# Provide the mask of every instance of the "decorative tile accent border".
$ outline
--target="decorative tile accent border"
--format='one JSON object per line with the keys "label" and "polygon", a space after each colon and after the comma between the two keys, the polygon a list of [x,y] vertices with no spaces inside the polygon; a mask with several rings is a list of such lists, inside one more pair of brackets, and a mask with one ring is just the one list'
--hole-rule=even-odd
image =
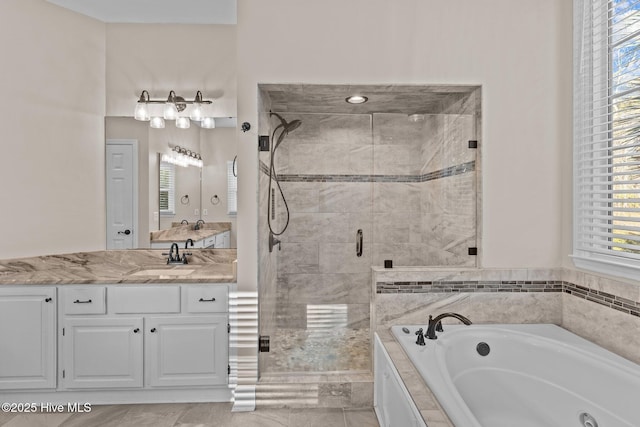
{"label": "decorative tile accent border", "polygon": [[633,301],[616,295],[601,291],[591,289],[568,282],[563,282],[564,292],[608,307],[625,313],[640,317],[640,302]]}
{"label": "decorative tile accent border", "polygon": [[605,292],[588,288],[565,281],[550,281],[435,281],[413,282],[376,282],[376,294],[424,293],[457,293],[462,292],[466,293],[489,292],[562,292],[600,304],[625,313],[640,317],[640,302],[638,302]]}
{"label": "decorative tile accent border", "polygon": [[[361,174],[345,175],[337,174],[333,175],[327,174],[279,174],[278,179],[282,182],[347,182],[351,183],[360,182],[382,182],[401,183],[424,182],[462,174],[468,172],[475,171],[475,161],[469,162],[420,175],[373,175]],[[267,175],[269,174],[269,168],[264,162],[260,161],[260,170]]]}

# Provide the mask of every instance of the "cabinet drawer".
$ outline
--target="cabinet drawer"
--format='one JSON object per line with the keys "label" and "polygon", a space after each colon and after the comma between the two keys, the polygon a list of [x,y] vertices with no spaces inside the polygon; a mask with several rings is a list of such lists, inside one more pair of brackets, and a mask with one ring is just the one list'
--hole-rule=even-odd
{"label": "cabinet drawer", "polygon": [[62,287],[63,311],[65,315],[92,314],[106,314],[106,299],[105,301],[106,288],[102,286],[92,286],[79,288],[73,287]]}
{"label": "cabinet drawer", "polygon": [[210,236],[212,237],[205,238],[204,241],[204,248],[207,248],[214,247],[216,243],[216,236]]}
{"label": "cabinet drawer", "polygon": [[215,286],[185,286],[186,292],[185,301],[186,299],[186,311],[190,313],[199,313],[228,312],[227,290],[227,285],[217,285]]}
{"label": "cabinet drawer", "polygon": [[109,312],[115,314],[130,314],[134,313],[138,314],[151,313],[180,313],[180,286],[145,286],[143,287],[114,287],[109,289]]}

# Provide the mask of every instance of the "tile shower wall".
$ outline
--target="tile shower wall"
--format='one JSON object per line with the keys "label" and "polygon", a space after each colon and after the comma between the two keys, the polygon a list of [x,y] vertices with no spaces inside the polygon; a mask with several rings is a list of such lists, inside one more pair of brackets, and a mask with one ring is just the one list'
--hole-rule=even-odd
{"label": "tile shower wall", "polygon": [[374,156],[374,242],[373,265],[382,265],[385,259],[393,260],[394,265],[411,266],[476,266],[476,257],[468,255],[468,248],[476,246],[476,185],[475,162],[477,149],[469,149],[469,140],[475,140],[475,116],[471,114],[438,114],[424,115],[424,121],[410,122],[405,114],[373,114]]}
{"label": "tile shower wall", "polygon": [[[348,177],[335,182],[327,182],[327,176],[363,175],[370,176],[372,168],[371,119],[368,115],[288,114],[284,118],[302,120],[302,126],[289,134],[278,148],[276,155],[276,167],[290,212],[290,221],[287,231],[279,237],[282,242],[278,255],[275,329],[271,336],[272,352],[261,354],[263,372],[291,372],[370,371],[371,363],[369,351],[371,256],[367,249],[362,257],[356,257],[355,240],[357,229],[363,229],[365,248],[370,247],[372,234],[371,219],[372,194],[370,182],[352,182]],[[281,229],[286,221],[284,204],[276,195],[276,228]]]}
{"label": "tile shower wall", "polygon": [[[261,334],[271,336],[271,352],[260,354],[261,372],[266,373],[349,371],[371,371],[370,340],[371,265],[382,265],[384,259],[392,259],[395,265],[430,265],[475,266],[476,258],[468,255],[468,247],[475,246],[476,229],[475,150],[468,148],[468,140],[473,139],[475,117],[471,115],[449,114],[426,115],[421,122],[410,122],[405,114],[304,114],[288,113],[283,115],[287,121],[302,120],[302,125],[287,136],[277,150],[275,167],[290,210],[289,228],[280,238],[281,250],[268,255],[261,253],[261,308]],[[268,156],[261,152],[260,203],[260,233],[267,238],[266,208],[268,201]],[[281,230],[286,220],[283,202],[276,195],[276,229]],[[364,254],[360,258],[355,255],[356,231],[364,230]]]}

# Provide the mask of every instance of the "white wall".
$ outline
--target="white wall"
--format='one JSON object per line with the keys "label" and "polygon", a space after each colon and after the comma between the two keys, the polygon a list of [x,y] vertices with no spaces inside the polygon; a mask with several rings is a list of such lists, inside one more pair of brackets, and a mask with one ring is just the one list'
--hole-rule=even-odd
{"label": "white wall", "polygon": [[[231,222],[231,229],[230,243],[231,247],[237,247],[237,225],[236,216],[227,214],[227,161],[232,161],[237,153],[236,131],[232,128],[217,128],[213,130],[201,130],[200,143],[200,151],[204,160],[202,192],[202,219],[207,222]],[[211,204],[211,198],[217,194],[220,201],[217,205]],[[206,208],[208,215],[203,215]]]}
{"label": "white wall", "polygon": [[105,24],[68,11],[41,0],[1,0],[0,5],[0,56],[2,60],[2,75],[0,89],[5,101],[0,104],[0,127],[3,131],[0,160],[0,197],[2,208],[0,224],[0,258],[9,258],[103,249],[105,245],[104,125],[105,99]]}
{"label": "white wall", "polygon": [[[431,0],[365,0],[310,2],[291,0],[244,0],[238,4],[238,122],[248,121],[257,129],[257,83],[353,83],[482,84],[483,216],[482,258],[484,267],[554,267],[561,264],[563,235],[562,178],[567,144],[571,144],[571,0],[527,0],[516,2],[505,0],[465,0],[442,2]],[[257,131],[239,133],[239,158],[243,171],[239,184],[239,289],[256,290],[257,271]]]}
{"label": "white wall", "polygon": [[135,103],[143,90],[147,90],[153,99],[166,99],[171,89],[178,95],[190,99],[194,98],[197,90],[201,90],[205,99],[213,99],[212,114],[216,117],[236,116],[236,25],[179,25],[157,24],[107,24],[106,86],[107,100],[106,108],[107,116],[133,116]]}

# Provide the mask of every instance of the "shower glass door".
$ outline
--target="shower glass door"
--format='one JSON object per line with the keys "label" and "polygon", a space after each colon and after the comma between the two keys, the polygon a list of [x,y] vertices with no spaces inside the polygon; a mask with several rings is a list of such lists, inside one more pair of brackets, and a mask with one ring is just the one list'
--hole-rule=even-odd
{"label": "shower glass door", "polygon": [[384,260],[391,260],[394,266],[476,266],[477,257],[470,254],[470,248],[476,248],[476,160],[477,150],[469,141],[476,141],[476,115],[462,104],[446,112],[427,114],[413,114],[383,113],[373,114],[374,163],[373,246],[373,265],[384,265]]}
{"label": "shower glass door", "polygon": [[[270,153],[261,153],[260,196],[260,335],[269,337],[270,350],[259,354],[260,375],[371,372],[370,327],[371,271],[373,249],[372,194],[373,153],[372,116],[368,114],[287,113],[279,112],[286,124],[300,119],[301,125],[283,138],[274,155],[274,169],[278,178],[269,188]],[[285,232],[275,237],[281,241],[270,253],[263,242],[268,239],[269,229],[265,218],[272,211],[271,224],[277,234],[289,221]],[[282,122],[278,118],[270,116],[269,134]],[[279,139],[279,130],[270,141]],[[280,196],[279,184],[285,199]]]}

